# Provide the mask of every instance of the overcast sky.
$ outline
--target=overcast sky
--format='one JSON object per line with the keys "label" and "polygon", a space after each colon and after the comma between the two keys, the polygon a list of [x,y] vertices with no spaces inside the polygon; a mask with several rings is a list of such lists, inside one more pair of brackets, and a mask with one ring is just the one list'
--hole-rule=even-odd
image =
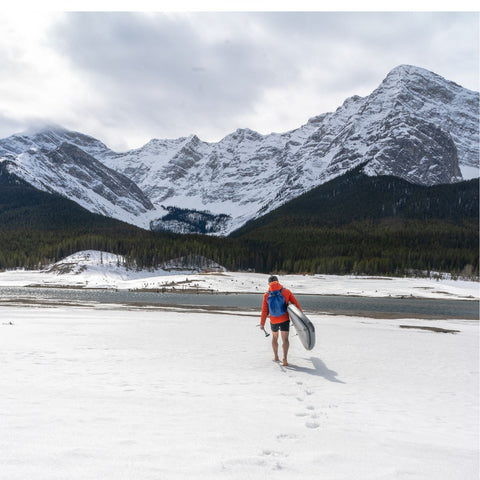
{"label": "overcast sky", "polygon": [[310,117],[334,110],[350,95],[367,95],[377,87],[391,69],[400,64],[412,64],[431,70],[469,89],[479,91],[479,13],[439,12],[374,13],[322,12],[298,13],[210,13],[52,13],[0,12],[0,138],[48,121],[94,136],[116,150],[139,147],[152,138],[173,138],[196,134],[204,141],[217,141],[238,128],[250,128],[263,134],[287,131],[306,123]]}

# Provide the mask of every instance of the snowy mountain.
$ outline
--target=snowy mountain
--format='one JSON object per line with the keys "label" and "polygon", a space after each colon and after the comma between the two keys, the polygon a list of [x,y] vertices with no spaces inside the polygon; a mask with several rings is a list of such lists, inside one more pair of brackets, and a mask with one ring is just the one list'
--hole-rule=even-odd
{"label": "snowy mountain", "polygon": [[101,142],[85,135],[57,128],[53,130],[43,131],[30,136],[26,135],[15,135],[5,140],[0,141],[0,161],[5,164],[9,173],[16,175],[35,187],[46,192],[59,193],[93,212],[120,219],[130,223],[136,223],[136,218],[139,213],[144,213],[154,207],[148,198],[137,186],[134,182],[119,172],[110,169],[92,155],[101,156],[101,151],[109,151]]}
{"label": "snowy mountain", "polygon": [[173,140],[153,139],[141,148],[121,153],[114,152],[94,138],[57,127],[0,140],[0,162],[8,162],[8,170],[42,190],[59,192],[95,212],[111,216],[149,229],[225,234],[307,191],[364,163],[364,172],[372,176],[389,174],[422,185],[450,183],[478,176],[479,142],[479,94],[466,89],[431,72],[414,66],[402,65],[392,70],[378,88],[367,97],[350,97],[336,111],[315,117],[299,128],[285,133],[263,135],[248,129],[239,129],[216,143],[204,142],[194,135]]}

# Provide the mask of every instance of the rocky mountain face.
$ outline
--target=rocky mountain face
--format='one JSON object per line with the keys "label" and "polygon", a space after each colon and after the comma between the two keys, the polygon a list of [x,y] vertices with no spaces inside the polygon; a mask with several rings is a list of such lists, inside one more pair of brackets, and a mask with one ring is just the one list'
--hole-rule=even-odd
{"label": "rocky mountain face", "polygon": [[194,135],[173,140],[153,139],[141,148],[121,153],[114,152],[95,138],[58,128],[0,139],[0,162],[8,162],[8,170],[40,189],[57,192],[74,200],[92,211],[117,218],[146,228],[215,234],[227,234],[250,220],[311,189],[364,164],[363,171],[369,175],[393,175],[417,184],[430,185],[455,182],[478,175],[479,143],[479,95],[424,69],[404,64],[392,70],[379,87],[366,97],[353,96],[335,111],[312,118],[304,125],[287,133],[263,135],[248,129],[240,129],[216,143],[204,142]]}
{"label": "rocky mountain face", "polygon": [[[130,223],[135,223],[136,216],[140,213],[144,213],[154,208],[151,202],[132,180],[120,173],[110,169],[94,157],[76,145],[63,140],[60,135],[61,131],[38,134],[32,138],[19,136],[9,137],[15,141],[0,143],[1,160],[6,166],[9,173],[17,176],[38,189],[52,193],[58,193],[76,202],[89,210],[106,216],[119,218],[118,214],[121,210],[122,219]],[[70,140],[85,137],[79,134],[75,135],[65,130],[65,137]],[[54,138],[59,144],[45,141]],[[23,143],[24,149],[19,148]]]}

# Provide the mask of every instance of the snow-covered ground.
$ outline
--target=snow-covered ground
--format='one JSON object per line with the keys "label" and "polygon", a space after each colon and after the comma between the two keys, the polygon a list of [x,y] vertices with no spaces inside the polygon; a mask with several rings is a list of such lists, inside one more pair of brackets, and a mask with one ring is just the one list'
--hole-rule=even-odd
{"label": "snow-covered ground", "polygon": [[[215,313],[105,307],[76,307],[0,306],[0,476],[2,480],[87,480],[274,479],[375,480],[379,479],[440,480],[475,480],[479,478],[479,421],[478,322],[462,320],[430,321],[412,319],[392,320],[321,315],[310,316],[317,330],[317,344],[312,351],[305,351],[296,337],[292,337],[288,369],[273,362],[270,341],[256,327],[258,316],[247,312]],[[428,330],[400,328],[400,325],[437,327],[460,331],[456,333],[438,333]],[[298,279],[297,287],[314,281],[326,288],[329,283],[341,285],[340,280]],[[368,289],[368,280],[352,280],[348,288]],[[253,277],[225,276],[225,281],[242,282]]]}
{"label": "snow-covered ground", "polygon": [[[0,305],[0,479],[13,480],[184,479],[401,479],[424,480],[477,479],[479,475],[479,322],[459,319],[451,320],[386,319],[311,314],[317,333],[317,344],[312,351],[305,351],[292,331],[289,368],[273,362],[270,341],[258,330],[259,315],[244,311],[201,311],[185,306],[180,309],[94,304],[76,307],[59,304],[55,307],[23,304]],[[43,271],[11,271],[0,273],[0,287],[29,285],[127,289],[196,288],[220,292],[264,292],[268,275],[232,272],[198,273],[198,269],[180,270],[135,271],[124,268],[122,258],[106,253],[87,251],[74,255]],[[430,298],[479,299],[479,282],[400,278],[281,275],[279,280],[297,294],[330,294],[372,296],[410,296]],[[456,331],[449,333],[434,332],[432,328]]]}
{"label": "snow-covered ground", "polygon": [[[266,291],[268,275],[262,274],[220,271],[211,273],[198,273],[199,269],[142,271],[129,270],[122,266],[123,258],[104,252],[87,251],[77,253],[59,262],[49,269],[41,271],[31,271],[17,270],[0,273],[0,286],[69,286],[85,288],[138,289],[162,289],[181,291],[187,289],[198,289],[217,292],[252,293],[260,293]],[[337,295],[352,295],[376,297],[395,297],[410,296],[427,298],[460,299],[480,299],[480,286],[478,282],[457,280],[439,280],[424,278],[400,278],[323,275],[285,275],[279,277],[282,284],[298,294]]]}

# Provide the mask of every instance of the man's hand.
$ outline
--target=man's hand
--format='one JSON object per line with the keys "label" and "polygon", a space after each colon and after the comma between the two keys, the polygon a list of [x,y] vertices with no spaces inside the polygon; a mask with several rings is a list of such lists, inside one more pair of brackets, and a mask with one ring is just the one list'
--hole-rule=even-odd
{"label": "man's hand", "polygon": [[264,332],[266,338],[267,337],[271,334],[266,331],[265,330],[264,325],[258,324],[257,327],[258,325],[263,332]]}

